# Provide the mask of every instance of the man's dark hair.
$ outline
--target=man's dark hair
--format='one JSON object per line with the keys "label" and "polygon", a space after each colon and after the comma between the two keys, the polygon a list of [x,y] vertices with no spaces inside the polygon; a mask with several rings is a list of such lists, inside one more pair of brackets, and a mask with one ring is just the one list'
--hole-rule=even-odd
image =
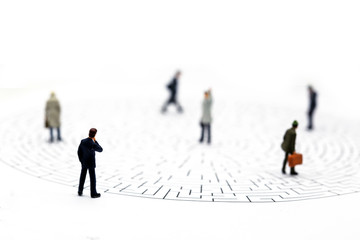
{"label": "man's dark hair", "polygon": [[94,138],[97,132],[97,129],[93,128],[92,127],[89,131],[89,136],[90,138]]}
{"label": "man's dark hair", "polygon": [[292,125],[294,128],[298,127],[298,123],[295,119],[295,121],[293,121]]}

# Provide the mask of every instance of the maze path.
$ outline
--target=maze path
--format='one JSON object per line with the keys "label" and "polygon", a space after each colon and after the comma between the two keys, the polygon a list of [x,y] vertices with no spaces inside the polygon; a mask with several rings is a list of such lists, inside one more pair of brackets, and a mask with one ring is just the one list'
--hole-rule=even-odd
{"label": "maze path", "polygon": [[[99,130],[98,139],[104,149],[103,153],[97,155],[97,184],[99,192],[149,198],[192,201],[237,202],[282,202],[321,198],[359,192],[360,188],[359,165],[360,156],[358,135],[351,124],[335,119],[327,119],[326,124],[313,133],[298,130],[297,149],[304,154],[304,165],[297,168],[300,175],[295,177],[281,174],[280,169],[284,154],[280,149],[281,139],[289,121],[286,116],[296,115],[295,111],[260,105],[242,106],[240,102],[236,112],[225,104],[213,125],[213,140],[212,146],[197,144],[199,126],[192,116],[197,116],[196,108],[190,108],[181,116],[170,113],[164,116],[152,110],[150,101],[139,106],[135,103],[115,101],[104,108],[100,103],[94,102],[90,104],[91,108],[77,103],[65,105],[63,130],[64,142],[50,144],[46,142],[47,133],[41,125],[42,112],[28,111],[4,119],[0,127],[3,134],[0,151],[1,161],[23,172],[42,179],[74,187],[74,192],[78,184],[80,166],[76,154],[77,146],[89,127],[96,126]],[[89,118],[95,107],[97,115]],[[220,126],[219,122],[227,123]]]}

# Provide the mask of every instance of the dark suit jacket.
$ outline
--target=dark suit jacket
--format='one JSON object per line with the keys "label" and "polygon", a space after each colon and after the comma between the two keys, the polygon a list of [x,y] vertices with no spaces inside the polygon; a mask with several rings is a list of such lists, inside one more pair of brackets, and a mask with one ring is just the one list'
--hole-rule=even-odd
{"label": "dark suit jacket", "polygon": [[296,133],[295,128],[291,128],[287,130],[284,136],[282,145],[281,146],[284,151],[289,153],[293,153],[295,150]]}
{"label": "dark suit jacket", "polygon": [[177,78],[173,78],[171,82],[167,85],[167,87],[170,91],[171,95],[169,101],[167,102],[172,103],[176,103],[176,99],[177,87]]}
{"label": "dark suit jacket", "polygon": [[82,164],[83,167],[88,168],[94,168],[96,167],[95,158],[95,151],[102,152],[103,150],[101,146],[99,145],[97,141],[94,142],[91,138],[87,138],[82,140],[78,148],[78,154],[79,160]]}

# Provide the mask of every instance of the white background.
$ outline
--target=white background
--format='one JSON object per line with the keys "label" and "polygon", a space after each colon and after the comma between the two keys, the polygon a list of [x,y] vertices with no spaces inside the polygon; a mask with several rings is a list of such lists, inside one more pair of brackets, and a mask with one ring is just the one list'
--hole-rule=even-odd
{"label": "white background", "polygon": [[[311,83],[319,92],[319,111],[342,115],[355,120],[359,120],[360,34],[360,3],[356,1],[211,1],[157,1],[14,1],[0,1],[0,99],[2,107],[16,109],[15,100],[34,90],[40,92],[40,98],[46,99],[50,90],[57,90],[60,99],[66,101],[66,91],[76,92],[80,98],[105,94],[116,86],[120,94],[137,95],[136,89],[142,89],[141,93],[151,96],[157,87],[162,89],[176,69],[181,69],[184,73],[181,83],[181,95],[196,98],[206,87],[211,87],[229,99],[240,97],[254,101],[275,103],[306,108],[306,86]],[[356,224],[359,220],[358,195],[305,202],[274,205],[196,204],[142,200],[116,196],[103,198],[102,202],[75,198],[73,189],[37,180],[1,165],[0,235],[6,239],[251,239],[277,238],[282,239],[358,239],[359,231]],[[142,91],[151,85],[151,91]],[[19,181],[7,181],[11,177]],[[85,222],[87,227],[80,227]]]}
{"label": "white background", "polygon": [[[164,84],[176,69],[184,70],[183,85],[186,90],[198,81],[206,81],[201,90],[209,86],[225,91],[236,90],[240,93],[255,96],[266,96],[270,99],[275,95],[282,95],[287,102],[296,93],[304,95],[306,85],[311,84],[319,90],[319,96],[330,99],[326,103],[322,102],[322,109],[339,112],[346,115],[360,116],[355,110],[358,102],[360,51],[359,13],[360,7],[358,1],[186,1],[154,1],[63,1],[59,2],[45,1],[2,1],[0,7],[0,87],[45,87],[55,89],[54,84],[68,82],[80,90],[94,85],[98,89],[105,89],[114,84],[130,84],[135,82]],[[74,82],[82,82],[79,87]]]}

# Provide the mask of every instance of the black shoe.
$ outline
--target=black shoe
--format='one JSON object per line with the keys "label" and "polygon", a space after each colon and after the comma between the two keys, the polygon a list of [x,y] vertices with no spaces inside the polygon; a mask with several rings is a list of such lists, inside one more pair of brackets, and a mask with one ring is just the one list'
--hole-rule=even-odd
{"label": "black shoe", "polygon": [[286,173],[285,169],[282,169],[282,173],[285,174],[286,174]]}
{"label": "black shoe", "polygon": [[102,195],[98,193],[97,193],[92,195],[91,194],[91,198],[98,198]]}
{"label": "black shoe", "polygon": [[78,191],[78,195],[81,196],[82,196],[82,192]]}
{"label": "black shoe", "polygon": [[289,174],[294,175],[298,175],[298,173],[294,171],[293,171]]}

